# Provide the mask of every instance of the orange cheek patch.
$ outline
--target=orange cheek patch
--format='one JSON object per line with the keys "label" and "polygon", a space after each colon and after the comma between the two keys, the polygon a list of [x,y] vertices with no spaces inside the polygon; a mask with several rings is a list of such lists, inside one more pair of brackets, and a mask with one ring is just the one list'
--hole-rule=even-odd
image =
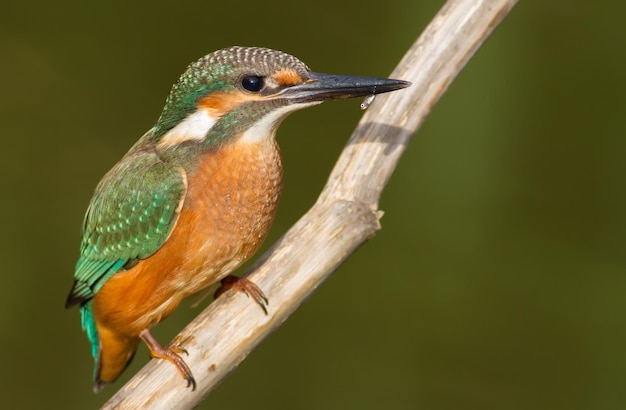
{"label": "orange cheek patch", "polygon": [[212,117],[219,117],[231,111],[241,104],[243,103],[261,99],[257,96],[236,91],[231,93],[219,92],[213,93],[199,101],[198,106],[199,109],[206,109]]}
{"label": "orange cheek patch", "polygon": [[273,78],[281,85],[293,85],[302,83],[302,78],[297,72],[292,69],[288,68],[282,68],[273,75]]}

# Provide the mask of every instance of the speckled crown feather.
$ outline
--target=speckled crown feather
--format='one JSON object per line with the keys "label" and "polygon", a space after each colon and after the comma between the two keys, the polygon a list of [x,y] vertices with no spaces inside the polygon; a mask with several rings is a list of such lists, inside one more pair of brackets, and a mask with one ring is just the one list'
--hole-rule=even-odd
{"label": "speckled crown feather", "polygon": [[222,49],[209,54],[192,65],[198,64],[205,65],[224,65],[253,67],[261,71],[256,74],[262,74],[267,75],[273,72],[280,67],[289,67],[299,72],[306,71],[310,71],[309,67],[297,58],[283,52],[266,48],[233,46],[233,47]]}

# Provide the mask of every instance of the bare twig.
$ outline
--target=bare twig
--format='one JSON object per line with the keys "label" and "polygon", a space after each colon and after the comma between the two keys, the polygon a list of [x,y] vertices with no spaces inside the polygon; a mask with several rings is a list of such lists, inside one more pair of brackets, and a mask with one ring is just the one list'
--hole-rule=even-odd
{"label": "bare twig", "polygon": [[185,359],[198,381],[197,391],[187,389],[175,368],[165,361],[152,360],[103,406],[108,409],[115,408],[190,408],[198,404],[230,372],[244,359],[255,346],[282,323],[322,281],[326,279],[344,260],[379,229],[377,205],[382,191],[410,140],[434,105],[463,66],[518,0],[449,0],[420,37],[409,50],[390,77],[412,81],[414,86],[399,92],[378,96],[366,113],[342,153],[318,201],[250,270],[250,277],[268,296],[270,303],[268,316],[254,303],[240,294],[228,292],[211,304],[177,336],[175,342],[184,345],[190,355]]}

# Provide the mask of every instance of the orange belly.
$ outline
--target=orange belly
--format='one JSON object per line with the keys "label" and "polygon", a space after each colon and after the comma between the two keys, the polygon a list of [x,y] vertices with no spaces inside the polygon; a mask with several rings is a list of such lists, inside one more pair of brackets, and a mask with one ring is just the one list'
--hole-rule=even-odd
{"label": "orange belly", "polygon": [[184,204],[176,224],[169,238],[157,252],[128,270],[114,275],[108,280],[93,298],[93,316],[99,328],[105,327],[128,336],[137,336],[139,332],[159,322],[170,314],[184,298],[206,288],[219,281],[249,258],[260,246],[264,240],[274,217],[282,187],[282,167],[279,150],[272,138],[268,143],[254,144],[235,142],[200,156],[197,168],[188,173],[188,188]]}

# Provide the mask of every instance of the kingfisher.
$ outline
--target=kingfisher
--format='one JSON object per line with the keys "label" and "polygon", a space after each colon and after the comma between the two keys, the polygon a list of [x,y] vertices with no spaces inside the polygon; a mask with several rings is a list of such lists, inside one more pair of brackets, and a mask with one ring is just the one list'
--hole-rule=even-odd
{"label": "kingfisher", "polygon": [[236,46],[213,52],[191,64],[173,86],[157,121],[101,180],[96,188],[84,218],[79,257],[75,268],[73,285],[66,302],[66,308],[79,304],[82,327],[89,340],[94,361],[93,389],[96,393],[107,383],[113,383],[131,361],[141,339],[146,344],[152,357],[169,360],[194,390],[196,382],[182,355],[187,352],[181,345],[161,346],[151,334],[150,329],[171,314],[183,299],[220,285],[246,293],[263,306],[268,302],[262,291],[250,280],[231,276],[231,272],[252,256],[264,241],[276,212],[282,188],[282,160],[275,136],[279,124],[291,112],[329,100],[380,94],[410,86],[409,82],[391,79],[323,74],[315,72],[294,56],[266,48]]}

